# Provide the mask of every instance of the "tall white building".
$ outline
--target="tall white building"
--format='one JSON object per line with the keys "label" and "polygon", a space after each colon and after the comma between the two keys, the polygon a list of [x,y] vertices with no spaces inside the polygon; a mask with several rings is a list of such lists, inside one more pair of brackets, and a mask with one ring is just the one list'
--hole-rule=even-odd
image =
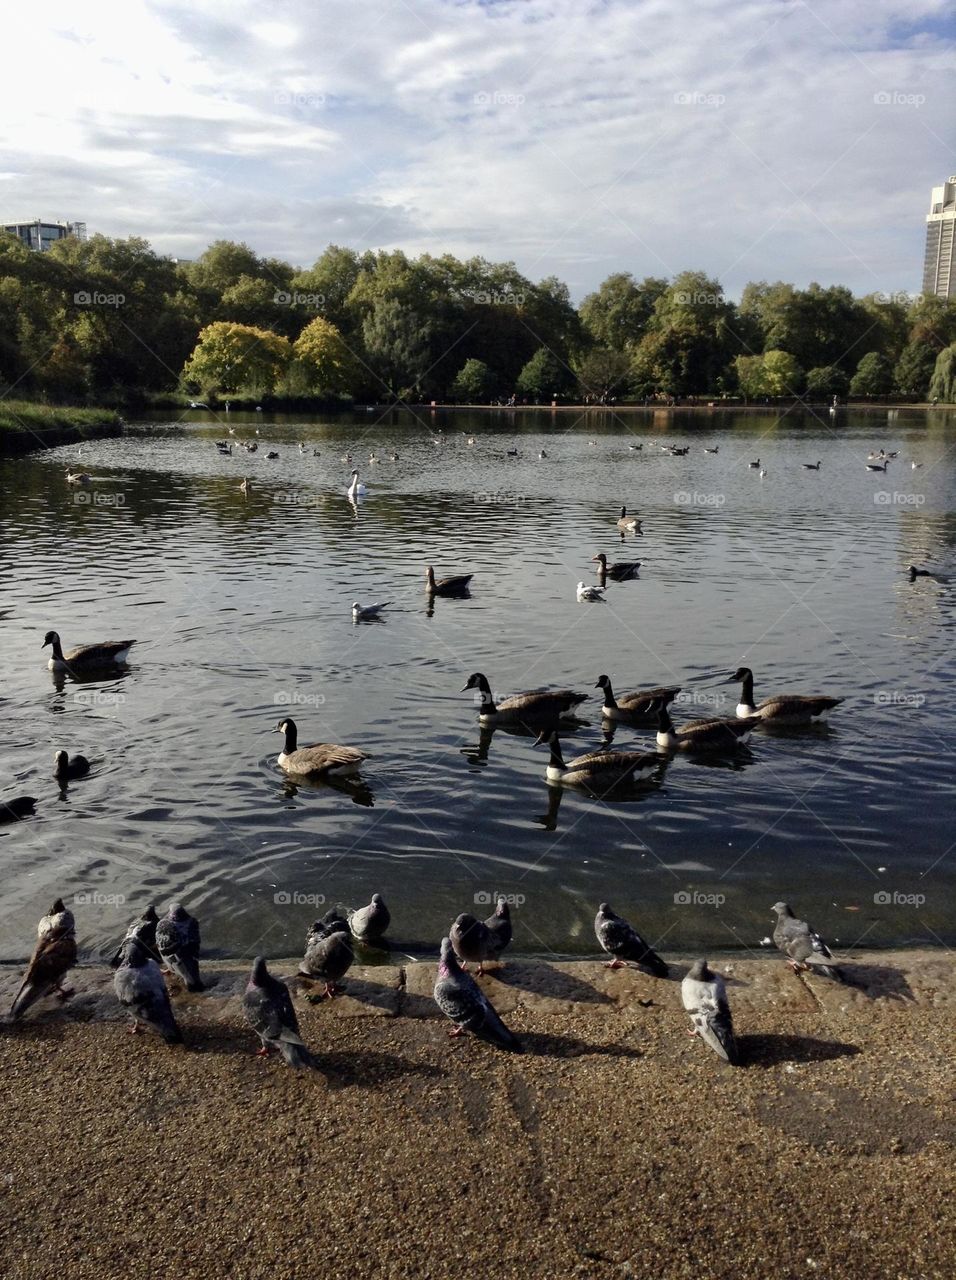
{"label": "tall white building", "polygon": [[922,292],[946,298],[956,297],[956,176],[951,176],[945,183],[932,189],[931,206],[927,219],[926,248]]}

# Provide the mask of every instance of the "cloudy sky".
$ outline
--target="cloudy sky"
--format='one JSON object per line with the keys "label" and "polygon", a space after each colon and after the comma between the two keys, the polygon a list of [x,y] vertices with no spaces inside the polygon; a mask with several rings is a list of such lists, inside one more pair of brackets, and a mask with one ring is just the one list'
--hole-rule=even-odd
{"label": "cloudy sky", "polygon": [[512,259],[532,279],[557,273],[578,299],[614,269],[665,276],[692,267],[717,275],[732,295],[750,278],[849,284],[856,292],[918,290],[929,189],[955,171],[954,19],[940,0],[557,0],[191,0],[190,5],[146,0],[45,0],[4,13],[7,54],[0,86],[0,211],[5,221],[34,216],[86,220],[90,232],[146,236],[160,251],[193,258],[216,238],[244,239],[261,253],[310,264],[328,243]]}

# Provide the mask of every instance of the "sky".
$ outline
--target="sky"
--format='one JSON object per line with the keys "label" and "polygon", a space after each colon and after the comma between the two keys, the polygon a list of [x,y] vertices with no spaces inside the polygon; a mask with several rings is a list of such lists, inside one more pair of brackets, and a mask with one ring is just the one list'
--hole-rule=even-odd
{"label": "sky", "polygon": [[190,5],[144,0],[45,0],[40,6],[18,5],[3,16],[7,51],[0,87],[0,212],[3,222],[35,217],[86,221],[90,233],[144,236],[160,252],[193,259],[216,238],[244,240],[259,253],[309,266],[329,243],[512,261],[532,280],[554,274],[567,283],[576,302],[613,271],[669,277],[684,269],[705,270],[736,297],[747,280],[840,283],[859,293],[919,291],[930,188],[956,172],[956,18],[944,0],[597,0],[257,0],[191,0]]}

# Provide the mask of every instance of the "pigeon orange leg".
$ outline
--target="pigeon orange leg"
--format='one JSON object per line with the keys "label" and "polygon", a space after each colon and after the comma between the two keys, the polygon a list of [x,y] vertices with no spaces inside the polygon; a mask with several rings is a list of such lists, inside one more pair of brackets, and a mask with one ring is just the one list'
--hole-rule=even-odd
{"label": "pigeon orange leg", "polygon": [[132,1035],[138,1034],[139,1030],[139,1026],[138,1022],[134,1021],[128,1029],[128,1033]]}
{"label": "pigeon orange leg", "polygon": [[449,1030],[447,1034],[451,1038],[457,1038],[463,1034],[464,1028],[460,1026],[457,1026]]}
{"label": "pigeon orange leg", "polygon": [[262,1046],[255,1054],[254,1056],[261,1057],[268,1057],[270,1052],[269,1048],[266,1046]]}
{"label": "pigeon orange leg", "polygon": [[623,961],[617,958],[615,958],[610,961],[604,962],[604,967],[612,969],[616,969],[628,966]]}

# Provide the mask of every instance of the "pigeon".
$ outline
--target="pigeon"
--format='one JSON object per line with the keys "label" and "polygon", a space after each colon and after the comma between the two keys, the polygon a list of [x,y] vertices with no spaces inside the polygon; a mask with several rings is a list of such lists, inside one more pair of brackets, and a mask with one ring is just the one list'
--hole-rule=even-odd
{"label": "pigeon", "polygon": [[151,959],[159,960],[159,954],[156,941],[156,932],[158,917],[154,907],[151,903],[139,918],[130,924],[119,947],[110,962],[111,967],[115,969],[121,964],[124,945],[132,940],[139,942]]}
{"label": "pigeon", "polygon": [[504,1024],[473,978],[459,966],[450,937],[445,937],[441,943],[441,955],[434,990],[434,998],[440,1010],[455,1024],[449,1035],[454,1037],[467,1030],[483,1041],[505,1050],[518,1053],[524,1052],[521,1043]]}
{"label": "pigeon", "polygon": [[306,934],[306,946],[308,947],[313,941],[326,938],[337,932],[348,934],[350,930],[348,918],[339,907],[333,907],[319,920],[314,921]]}
{"label": "pigeon", "polygon": [[333,925],[336,931],[323,936],[310,931],[306,941],[306,950],[298,972],[304,977],[325,981],[324,995],[331,999],[336,995],[338,981],[343,977],[353,963],[354,957],[348,923],[344,921],[344,928],[340,928],[336,921]]}
{"label": "pigeon", "polygon": [[463,970],[467,968],[468,962],[477,964],[477,972],[481,976],[484,972],[483,965],[486,960],[497,958],[497,952],[492,933],[487,924],[481,922],[469,914],[460,914],[452,924],[449,935],[455,954]]}
{"label": "pigeon", "polygon": [[182,1043],[182,1036],[174,1017],[159,965],[149,957],[141,942],[131,938],[120,948],[120,962],[114,975],[114,990],[119,1002],[129,1011],[132,1021],[130,1033],[135,1035],[143,1024],[148,1030],[161,1036],[169,1044]]}
{"label": "pigeon", "polygon": [[772,907],[778,918],[773,933],[773,942],[788,958],[788,962],[795,972],[812,970],[839,982],[844,980],[839,968],[827,962],[833,959],[832,954],[823,939],[804,921],[796,919],[789,905],[780,901]]}
{"label": "pigeon", "polygon": [[697,960],[682,981],[681,994],[683,1006],[691,1016],[692,1028],[690,1035],[699,1035],[706,1045],[731,1065],[738,1065],[739,1057],[723,978],[708,967],[706,960]]}
{"label": "pigeon", "polygon": [[295,1068],[309,1068],[315,1064],[300,1036],[297,1018],[289,991],[286,984],[269,974],[265,959],[260,956],[255,958],[243,998],[243,1010],[247,1021],[262,1041],[259,1056],[267,1057],[271,1050],[278,1050],[286,1064]]}
{"label": "pigeon", "polygon": [[382,938],[390,924],[390,913],[381,895],[376,893],[372,895],[370,904],[352,913],[349,918],[349,925],[353,936],[363,942],[374,943]]}
{"label": "pigeon", "polygon": [[75,965],[77,957],[74,916],[65,907],[61,899],[57,899],[48,914],[40,919],[38,926],[38,940],[21,984],[11,1007],[11,1019],[18,1019],[36,1002],[55,991],[62,1000],[73,993],[62,986],[65,973]]}
{"label": "pigeon", "polygon": [[490,951],[489,958],[498,959],[507,946],[511,943],[513,933],[509,905],[504,897],[497,897],[495,913],[486,919],[484,923],[490,934]]}
{"label": "pigeon", "polygon": [[202,992],[205,988],[199,974],[200,933],[198,920],[188,914],[180,903],[173,901],[164,917],[159,920],[156,927],[156,943],[161,958],[167,969],[176,975],[190,992]]}
{"label": "pigeon", "polygon": [[604,964],[610,968],[626,967],[626,962],[630,961],[647,968],[657,977],[668,977],[669,970],[666,964],[627,921],[615,914],[607,903],[601,903],[595,919],[595,932],[601,948],[613,958]]}

